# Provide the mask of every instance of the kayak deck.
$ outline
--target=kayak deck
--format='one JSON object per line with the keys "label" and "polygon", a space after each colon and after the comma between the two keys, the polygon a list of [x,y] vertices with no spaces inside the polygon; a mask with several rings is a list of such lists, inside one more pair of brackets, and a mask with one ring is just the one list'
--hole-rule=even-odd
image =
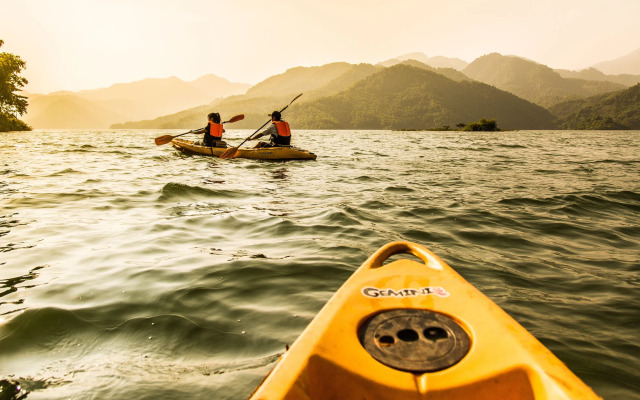
{"label": "kayak deck", "polygon": [[[252,396],[251,400],[301,399],[543,399],[599,399],[597,395],[575,375],[541,343],[497,305],[465,280],[450,267],[424,247],[408,242],[395,242],[382,247],[359,268],[333,296],[278,362]],[[391,256],[398,253],[412,254],[421,260],[401,259],[382,265]]]}
{"label": "kayak deck", "polygon": [[[247,148],[240,148],[234,158],[258,159],[263,160],[314,160],[318,157],[313,153],[306,150],[290,146],[283,146],[281,147]],[[192,141],[182,139],[178,138],[174,138],[171,143],[174,148],[186,153],[208,156],[219,157],[229,147],[210,147],[197,145]]]}

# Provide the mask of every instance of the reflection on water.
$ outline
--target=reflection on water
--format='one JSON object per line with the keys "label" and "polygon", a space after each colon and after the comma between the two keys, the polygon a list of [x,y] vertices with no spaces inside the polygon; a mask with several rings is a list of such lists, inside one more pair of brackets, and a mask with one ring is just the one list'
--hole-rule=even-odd
{"label": "reflection on water", "polygon": [[[48,131],[0,134],[0,380],[29,391],[28,398],[150,398],[231,399],[246,398],[331,295],[374,250],[393,239],[419,242],[432,250],[518,320],[604,398],[640,399],[638,356],[637,332],[632,322],[640,307],[637,249],[640,244],[639,132],[513,132],[462,134],[454,132],[296,131],[295,144],[319,154],[316,161],[267,162],[241,159],[225,160],[183,155],[166,146],[154,146],[153,139],[165,131]],[[250,131],[228,131],[229,142],[241,142]],[[25,157],[24,149],[37,148],[38,158]]]}
{"label": "reflection on water", "polygon": [[289,175],[286,173],[288,172],[287,168],[280,168],[280,169],[273,171],[272,172],[272,176],[274,180],[285,180],[289,179]]}
{"label": "reflection on water", "polygon": [[19,298],[12,301],[2,301],[2,298],[20,290],[22,291],[38,286],[35,284],[24,284],[35,279],[40,275],[36,271],[48,267],[48,265],[42,265],[44,266],[39,266],[32,269],[25,275],[4,279],[0,279],[0,306],[7,305],[6,310],[0,309],[4,311],[0,315],[5,315],[24,310],[24,308],[15,307],[11,307],[11,305],[20,305],[24,303],[24,298]]}

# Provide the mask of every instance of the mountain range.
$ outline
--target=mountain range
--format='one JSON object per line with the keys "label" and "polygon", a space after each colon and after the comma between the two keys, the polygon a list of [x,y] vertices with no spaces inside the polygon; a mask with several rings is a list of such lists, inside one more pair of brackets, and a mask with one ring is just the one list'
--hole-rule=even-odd
{"label": "mountain range", "polygon": [[407,60],[414,60],[434,68],[452,68],[458,70],[464,69],[469,64],[465,61],[457,58],[451,58],[440,56],[431,57],[419,52],[415,52],[402,55],[386,61],[377,64],[379,65],[387,67],[395,65]]}
{"label": "mountain range", "polygon": [[190,82],[186,82],[176,77],[162,79],[152,78],[130,83],[119,83],[107,88],[80,91],[76,92],[62,91],[44,95],[40,94],[26,94],[29,102],[28,112],[24,117],[25,122],[37,128],[106,128],[117,122],[150,118],[212,102],[219,98],[244,93],[252,85],[230,82],[225,79],[209,74]]}
{"label": "mountain range", "polygon": [[592,67],[606,74],[615,75],[623,74],[640,75],[640,49],[638,49],[633,52],[624,56],[613,60],[601,62],[594,65]]}
{"label": "mountain range", "polygon": [[[224,118],[241,113],[245,114],[245,120],[234,124],[234,128],[254,128],[264,123],[266,114],[286,104],[297,94],[305,93],[287,112],[287,119],[298,128],[317,129],[433,129],[471,122],[481,118],[497,119],[502,129],[552,129],[567,125],[568,110],[580,104],[593,106],[593,98],[624,91],[640,81],[640,75],[624,74],[609,75],[593,68],[580,71],[556,70],[527,59],[494,53],[483,56],[470,63],[458,59],[443,57],[428,57],[421,53],[410,53],[373,65],[338,62],[315,67],[295,67],[252,86],[234,83],[210,74],[192,82],[183,82],[177,78],[151,79],[99,89],[79,92],[60,92],[47,95],[29,95],[30,106],[26,121],[36,128],[133,128],[188,129],[204,126],[208,112],[219,111]],[[573,102],[571,106],[562,107],[565,102]]]}
{"label": "mountain range", "polygon": [[625,85],[604,80],[589,80],[573,78],[563,78],[559,73],[544,65],[518,57],[501,55],[494,53],[478,58],[461,71],[471,78],[491,85],[514,94],[520,97],[545,107],[549,107],[561,102],[624,89]]}

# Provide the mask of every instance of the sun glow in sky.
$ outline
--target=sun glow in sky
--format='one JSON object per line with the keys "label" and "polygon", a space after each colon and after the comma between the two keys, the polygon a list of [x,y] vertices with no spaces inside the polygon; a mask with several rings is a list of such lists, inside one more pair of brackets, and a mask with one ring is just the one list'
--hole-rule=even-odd
{"label": "sun glow in sky", "polygon": [[6,42],[0,50],[18,55],[28,63],[23,75],[31,82],[24,89],[33,93],[98,88],[142,79],[175,76],[188,81],[210,73],[235,82],[255,83],[293,67],[320,65],[336,61],[376,63],[407,53],[421,52],[429,56],[457,57],[469,62],[482,55],[494,52],[524,57],[553,67],[579,70],[600,62],[620,57],[640,48],[640,0],[302,0],[0,0],[0,38]]}

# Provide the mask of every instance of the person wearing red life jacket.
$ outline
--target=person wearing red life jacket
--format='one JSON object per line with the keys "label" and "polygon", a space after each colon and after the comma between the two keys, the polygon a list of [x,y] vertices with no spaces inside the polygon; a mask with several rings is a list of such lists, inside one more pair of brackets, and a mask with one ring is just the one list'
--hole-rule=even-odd
{"label": "person wearing red life jacket", "polygon": [[208,116],[208,124],[207,126],[196,131],[193,133],[204,133],[204,136],[202,142],[196,144],[209,147],[215,146],[215,141],[222,141],[222,135],[225,131],[221,122],[221,118],[219,113],[209,113]]}
{"label": "person wearing red life jacket", "polygon": [[272,124],[266,129],[250,140],[255,140],[267,135],[270,135],[270,139],[269,143],[263,142],[259,142],[254,148],[267,147],[290,146],[291,132],[288,122],[282,120],[280,111],[275,111],[269,115],[272,119]]}

